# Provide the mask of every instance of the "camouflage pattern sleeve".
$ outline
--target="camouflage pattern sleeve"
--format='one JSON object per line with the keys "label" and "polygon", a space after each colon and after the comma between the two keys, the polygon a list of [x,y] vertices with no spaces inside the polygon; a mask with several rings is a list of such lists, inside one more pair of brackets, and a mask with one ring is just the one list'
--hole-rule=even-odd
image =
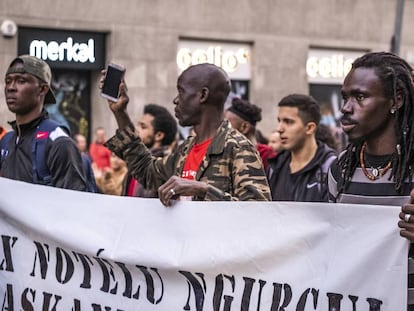
{"label": "camouflage pattern sleeve", "polygon": [[151,153],[145,145],[141,141],[135,132],[135,129],[132,125],[122,130],[117,130],[116,134],[105,143],[105,146],[126,162],[128,168],[128,172],[142,184],[146,188],[150,190],[156,190],[174,174],[176,165],[176,155],[172,154],[165,158],[159,158],[153,157]]}
{"label": "camouflage pattern sleeve", "polygon": [[239,149],[234,147],[235,158],[234,156],[232,176],[233,182],[233,193],[225,192],[219,188],[210,185],[204,199],[206,200],[219,201],[227,201],[231,200],[236,201],[270,201],[271,199],[270,191],[267,179],[264,172],[260,158],[256,153],[255,150],[244,148]]}
{"label": "camouflage pattern sleeve", "polygon": [[229,128],[224,124],[222,132],[218,136],[212,143],[211,149],[208,155],[202,164],[196,178],[209,184],[209,188],[206,194],[202,199],[209,201],[246,201],[250,200],[261,201],[267,201],[271,200],[270,190],[266,176],[263,168],[261,159],[255,146],[244,136],[233,129]]}

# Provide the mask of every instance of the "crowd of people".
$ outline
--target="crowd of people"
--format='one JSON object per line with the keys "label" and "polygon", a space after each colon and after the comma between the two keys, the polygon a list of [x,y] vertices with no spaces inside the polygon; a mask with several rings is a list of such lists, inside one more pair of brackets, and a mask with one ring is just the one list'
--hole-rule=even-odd
{"label": "crowd of people", "polygon": [[[307,94],[289,94],[278,101],[275,119],[275,130],[267,137],[256,128],[262,117],[260,107],[240,98],[234,98],[229,107],[223,111],[232,85],[224,70],[212,64],[193,65],[181,73],[177,81],[177,94],[173,100],[175,119],[166,107],[155,104],[146,104],[141,118],[134,124],[127,112],[129,98],[125,80],[120,83],[118,101],[108,101],[109,108],[117,122],[119,130],[107,140],[103,127],[96,128],[93,141],[88,149],[85,136],[78,134],[71,138],[68,130],[50,119],[43,105],[56,103],[51,86],[51,69],[41,60],[27,55],[19,56],[12,61],[5,75],[5,92],[7,107],[16,115],[9,132],[0,126],[1,146],[0,173],[2,177],[63,188],[109,194],[153,198],[158,197],[166,207],[179,200],[216,201],[271,201],[333,202],[355,204],[368,204],[401,206],[399,225],[401,237],[414,242],[414,192],[413,187],[414,133],[412,126],[414,119],[414,70],[403,58],[389,52],[370,52],[355,60],[342,85],[342,116],[339,121],[349,143],[343,150],[338,150],[338,144],[332,129],[332,120],[327,117],[316,100]],[[179,126],[191,128],[190,134],[182,141],[177,141],[177,118]],[[409,278],[409,287],[414,286],[414,279]],[[100,85],[106,76],[103,70]],[[413,304],[407,310],[414,310]]]}

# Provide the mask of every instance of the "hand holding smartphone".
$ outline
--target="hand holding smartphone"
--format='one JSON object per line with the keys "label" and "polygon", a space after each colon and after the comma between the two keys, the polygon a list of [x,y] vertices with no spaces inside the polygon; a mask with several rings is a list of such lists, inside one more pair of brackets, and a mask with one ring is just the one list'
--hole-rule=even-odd
{"label": "hand holding smartphone", "polygon": [[124,76],[125,68],[115,64],[111,63],[107,66],[105,78],[102,87],[101,92],[101,96],[110,100],[116,102],[119,96],[119,86]]}

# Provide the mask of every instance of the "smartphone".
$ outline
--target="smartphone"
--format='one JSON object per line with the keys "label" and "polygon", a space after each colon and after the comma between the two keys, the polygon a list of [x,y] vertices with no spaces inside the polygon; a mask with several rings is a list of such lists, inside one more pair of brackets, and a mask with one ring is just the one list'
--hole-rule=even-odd
{"label": "smartphone", "polygon": [[101,95],[106,98],[112,101],[116,102],[119,96],[119,86],[124,76],[125,70],[125,68],[121,66],[111,63],[109,63],[106,69],[106,73],[105,77],[101,91]]}

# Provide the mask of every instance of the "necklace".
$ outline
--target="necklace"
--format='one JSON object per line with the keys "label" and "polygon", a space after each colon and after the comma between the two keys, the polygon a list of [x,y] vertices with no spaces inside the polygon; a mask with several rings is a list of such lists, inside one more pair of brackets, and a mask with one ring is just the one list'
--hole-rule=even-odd
{"label": "necklace", "polygon": [[382,165],[378,167],[371,167],[372,174],[367,171],[364,159],[364,154],[366,147],[366,143],[364,143],[361,149],[360,154],[360,162],[361,168],[364,174],[369,180],[374,181],[380,178],[385,175],[386,172],[390,169],[392,164],[391,160],[389,160],[385,167],[381,168]]}

